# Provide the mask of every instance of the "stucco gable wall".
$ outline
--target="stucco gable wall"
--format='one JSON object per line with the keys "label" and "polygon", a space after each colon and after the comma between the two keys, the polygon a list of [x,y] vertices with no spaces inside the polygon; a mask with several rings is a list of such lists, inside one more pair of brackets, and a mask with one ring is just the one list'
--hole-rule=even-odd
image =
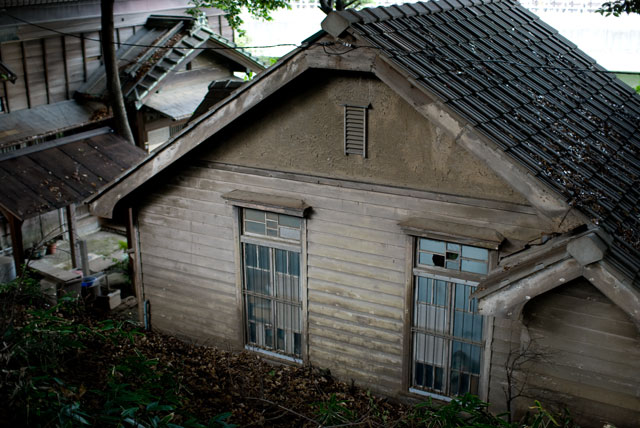
{"label": "stucco gable wall", "polygon": [[[527,204],[523,197],[436,126],[430,123],[382,82],[368,74],[348,74],[324,70],[308,72],[238,121],[235,126],[215,138],[215,149],[203,150],[200,157],[211,161],[397,186],[457,195]],[[368,159],[354,155],[344,156],[344,104],[372,105],[368,112]]]}

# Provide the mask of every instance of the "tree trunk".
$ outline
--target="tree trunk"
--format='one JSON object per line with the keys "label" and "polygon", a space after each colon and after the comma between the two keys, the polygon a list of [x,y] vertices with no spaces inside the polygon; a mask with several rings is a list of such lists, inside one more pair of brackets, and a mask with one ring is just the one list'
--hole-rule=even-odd
{"label": "tree trunk", "polygon": [[114,36],[114,21],[113,16],[114,0],[101,0],[101,36],[103,56],[105,67],[108,100],[114,113],[114,127],[116,133],[133,144],[135,143],[128,121],[121,88],[117,63]]}

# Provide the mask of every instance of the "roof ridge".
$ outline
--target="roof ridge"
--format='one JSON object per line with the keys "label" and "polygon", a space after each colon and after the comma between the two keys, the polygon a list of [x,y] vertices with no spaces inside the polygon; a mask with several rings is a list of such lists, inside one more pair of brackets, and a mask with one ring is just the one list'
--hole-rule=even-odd
{"label": "roof ridge", "polygon": [[369,7],[358,10],[348,9],[336,12],[352,23],[357,22],[363,22],[367,23],[376,22],[382,22],[388,20],[419,15],[430,15],[448,11],[489,4],[498,3],[513,3],[520,4],[515,0],[431,0],[424,2],[407,3],[385,6]]}

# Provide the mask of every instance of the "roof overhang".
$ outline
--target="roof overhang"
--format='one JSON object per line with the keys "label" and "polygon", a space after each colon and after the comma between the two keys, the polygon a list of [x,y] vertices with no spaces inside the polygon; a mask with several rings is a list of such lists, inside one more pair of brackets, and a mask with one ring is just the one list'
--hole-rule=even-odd
{"label": "roof overhang", "polygon": [[115,134],[110,128],[101,128],[33,146],[0,155],[0,180],[3,184],[0,194],[0,209],[21,221],[34,216],[83,201],[115,177],[145,156],[143,151]]}
{"label": "roof overhang", "polygon": [[579,235],[556,238],[536,248],[531,248],[503,260],[499,271],[490,275],[478,285],[478,290],[472,296],[478,299],[479,313],[509,319],[519,319],[525,306],[529,301],[542,294],[582,276],[632,318],[640,330],[640,290],[632,284],[633,278],[626,277],[611,265],[607,260],[608,246],[600,231],[590,230]]}
{"label": "roof overhang", "polygon": [[339,55],[325,55],[322,46],[314,46],[306,48],[299,48],[292,51],[275,64],[263,72],[197,119],[193,121],[174,138],[169,140],[136,166],[119,177],[97,194],[90,201],[90,210],[95,215],[111,219],[116,204],[123,198],[221,130],[284,86],[310,69],[327,69],[366,72],[374,72],[375,52],[371,50],[349,51]]}

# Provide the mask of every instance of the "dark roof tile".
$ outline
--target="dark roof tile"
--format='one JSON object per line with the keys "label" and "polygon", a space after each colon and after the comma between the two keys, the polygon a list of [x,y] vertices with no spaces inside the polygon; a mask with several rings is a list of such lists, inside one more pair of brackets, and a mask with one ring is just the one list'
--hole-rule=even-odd
{"label": "dark roof tile", "polygon": [[353,13],[362,19],[363,24],[351,24],[353,28],[375,45],[408,75],[463,117],[536,176],[613,234],[613,248],[634,252],[622,264],[638,271],[640,264],[640,214],[637,207],[640,194],[635,189],[640,187],[640,96],[609,74],[573,44],[514,0],[439,0],[388,8],[366,9]]}

